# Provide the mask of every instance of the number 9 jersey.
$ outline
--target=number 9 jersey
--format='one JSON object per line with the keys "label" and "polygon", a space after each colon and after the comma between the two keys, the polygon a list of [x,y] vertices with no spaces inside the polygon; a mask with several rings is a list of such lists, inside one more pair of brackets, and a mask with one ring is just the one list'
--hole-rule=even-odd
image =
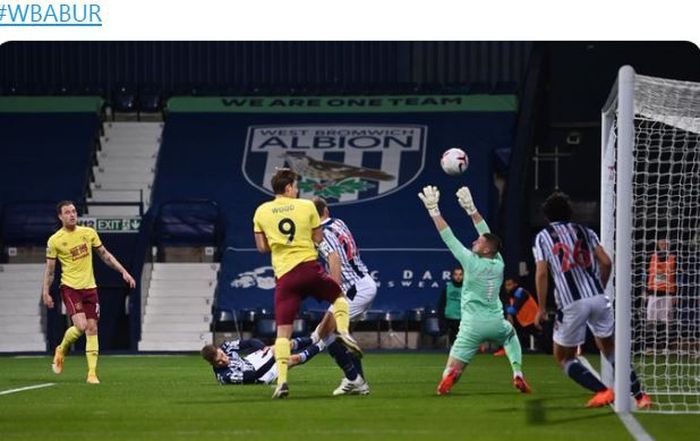
{"label": "number 9 jersey", "polygon": [[270,247],[272,264],[276,278],[280,278],[300,263],[317,260],[318,255],[315,245],[312,240],[312,231],[320,226],[320,218],[312,201],[304,199],[296,199],[279,196],[273,200],[263,203],[256,209],[253,220],[254,232],[264,234]]}

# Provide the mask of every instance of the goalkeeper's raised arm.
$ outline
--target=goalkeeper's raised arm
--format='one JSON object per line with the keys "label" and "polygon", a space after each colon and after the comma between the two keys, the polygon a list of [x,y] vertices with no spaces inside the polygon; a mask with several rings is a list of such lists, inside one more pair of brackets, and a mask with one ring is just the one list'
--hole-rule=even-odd
{"label": "goalkeeper's raised arm", "polygon": [[440,196],[439,188],[430,185],[423,188],[423,191],[417,194],[424,204],[443,240],[457,260],[458,260],[464,268],[471,252],[455,237],[450,228],[440,213],[438,205]]}
{"label": "goalkeeper's raised arm", "polygon": [[[491,234],[489,226],[478,211],[475,205],[470,191],[468,187],[464,186],[459,189],[456,194],[459,204],[471,218],[474,225],[479,235]],[[494,257],[502,260],[500,253],[496,253]]]}

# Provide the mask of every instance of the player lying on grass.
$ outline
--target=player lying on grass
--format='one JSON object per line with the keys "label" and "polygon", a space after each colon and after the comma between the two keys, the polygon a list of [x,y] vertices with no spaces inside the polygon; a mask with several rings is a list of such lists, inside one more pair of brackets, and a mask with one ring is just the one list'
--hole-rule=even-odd
{"label": "player lying on grass", "polygon": [[[226,341],[218,347],[211,344],[204,346],[201,351],[202,357],[211,364],[216,378],[222,384],[271,384],[277,379],[278,373],[275,361],[273,348],[266,345],[258,339],[241,339],[243,340]],[[298,339],[292,339],[292,347],[302,347],[310,342],[310,338],[306,337]],[[290,355],[289,367],[299,364],[302,358],[299,354]],[[321,350],[317,346],[316,354]]]}
{"label": "player lying on grass", "polygon": [[437,388],[438,395],[447,394],[460,377],[482,343],[491,341],[504,346],[513,371],[513,385],[523,393],[530,393],[531,390],[522,373],[521,347],[513,326],[503,316],[502,307],[499,296],[499,291],[503,281],[504,263],[499,251],[500,239],[490,231],[488,226],[475,207],[470,191],[467,187],[460,188],[457,193],[458,202],[471,218],[480,236],[472,243],[472,250],[468,250],[454,235],[452,231],[441,215],[438,206],[440,193],[436,186],[426,186],[418,196],[422,200],[443,240],[464,270],[464,278],[461,294],[461,318],[459,331],[452,347],[442,379]]}

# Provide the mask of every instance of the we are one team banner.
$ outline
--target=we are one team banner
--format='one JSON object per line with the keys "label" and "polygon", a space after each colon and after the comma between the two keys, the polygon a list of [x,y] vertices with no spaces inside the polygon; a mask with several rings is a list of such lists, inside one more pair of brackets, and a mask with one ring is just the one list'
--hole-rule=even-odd
{"label": "we are one team banner", "polygon": [[[165,127],[159,161],[161,170],[182,168],[180,179],[156,184],[154,192],[156,199],[206,198],[215,200],[222,209],[227,223],[226,250],[220,286],[221,304],[233,308],[271,306],[273,278],[268,255],[261,255],[255,250],[251,220],[256,207],[273,196],[270,179],[279,167],[289,167],[301,174],[300,197],[322,196],[329,202],[331,214],[344,220],[352,230],[365,260],[381,287],[377,305],[399,309],[432,303],[446,276],[456,263],[445,247],[417,195],[425,185],[437,185],[442,192],[441,211],[459,238],[469,247],[476,236],[471,220],[457,204],[455,193],[462,184],[470,187],[480,211],[495,229],[497,221],[494,208],[498,195],[493,183],[494,150],[510,148],[513,142],[516,102],[513,96],[459,96],[345,97],[200,97],[172,98],[168,104],[170,115]],[[439,164],[442,153],[450,147],[463,147],[469,155],[470,165],[464,176],[452,177],[443,173]]]}
{"label": "we are one team banner", "polygon": [[491,112],[516,111],[517,101],[515,95],[402,95],[400,96],[337,96],[279,97],[174,97],[169,100],[167,106],[170,112],[213,112],[298,113],[360,113],[383,112],[443,112],[466,111]]}

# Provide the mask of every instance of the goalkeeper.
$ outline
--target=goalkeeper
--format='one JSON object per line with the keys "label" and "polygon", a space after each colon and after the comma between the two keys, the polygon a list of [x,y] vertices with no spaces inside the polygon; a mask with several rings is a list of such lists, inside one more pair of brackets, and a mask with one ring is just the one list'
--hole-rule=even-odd
{"label": "goalkeeper", "polygon": [[504,346],[513,371],[513,385],[523,393],[530,393],[531,390],[522,373],[522,354],[521,347],[513,326],[504,319],[499,294],[500,287],[503,281],[504,263],[499,251],[500,239],[490,231],[488,226],[475,207],[470,191],[466,186],[461,188],[456,192],[459,203],[471,218],[480,236],[473,242],[471,252],[457,239],[441,215],[438,206],[440,192],[435,186],[426,186],[418,196],[422,200],[443,240],[464,270],[464,280],[461,295],[461,320],[458,334],[450,352],[447,364],[437,390],[438,395],[447,394],[458,380],[466,367],[483,342],[491,341]]}

